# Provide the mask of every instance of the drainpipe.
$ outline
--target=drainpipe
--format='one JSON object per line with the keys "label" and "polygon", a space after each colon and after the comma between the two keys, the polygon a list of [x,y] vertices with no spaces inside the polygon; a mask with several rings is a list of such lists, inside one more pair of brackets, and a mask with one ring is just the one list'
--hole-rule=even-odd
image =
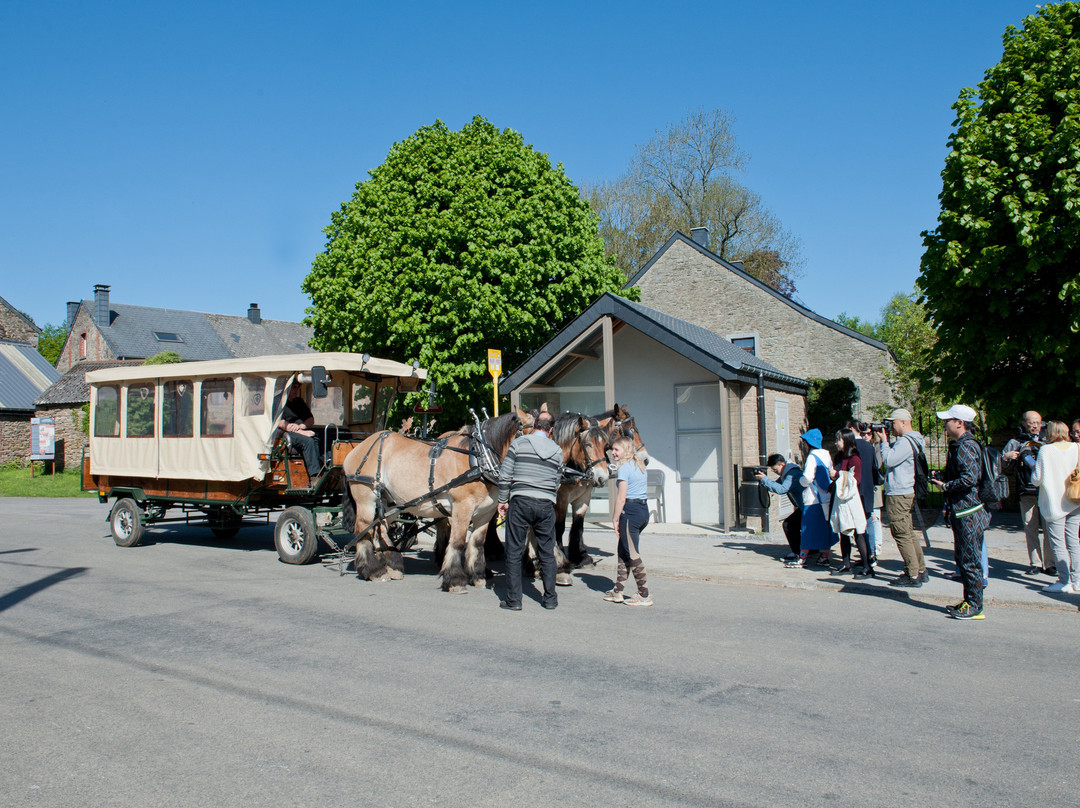
{"label": "drainpipe", "polygon": [[[758,429],[760,466],[766,467],[767,457],[766,430],[765,392],[762,369],[758,369],[757,374],[758,406]],[[762,530],[767,533],[769,529],[769,515],[767,509],[762,517]]]}

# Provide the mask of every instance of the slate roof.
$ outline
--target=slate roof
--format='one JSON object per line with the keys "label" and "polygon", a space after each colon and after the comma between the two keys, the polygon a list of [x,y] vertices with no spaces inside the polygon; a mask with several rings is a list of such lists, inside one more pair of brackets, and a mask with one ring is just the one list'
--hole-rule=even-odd
{"label": "slate roof", "polygon": [[60,378],[60,373],[30,343],[1,340],[0,345],[0,410],[33,412],[35,398]]}
{"label": "slate roof", "polygon": [[65,373],[50,387],[43,392],[33,403],[38,406],[81,406],[90,400],[90,389],[85,377],[88,372],[101,369],[126,365],[138,365],[142,363],[142,359],[126,361],[115,360],[107,361],[80,361]]}
{"label": "slate roof", "polygon": [[627,324],[723,379],[755,383],[759,370],[768,387],[804,394],[811,382],[783,372],[763,359],[735,346],[712,331],[607,292],[510,374],[500,381],[500,390],[513,391],[588,330],[600,317],[608,315]]}
{"label": "slate roof", "polygon": [[[145,359],[167,350],[175,351],[185,361],[193,361],[306,352],[312,351],[307,344],[313,334],[312,329],[299,323],[264,319],[257,325],[246,317],[116,303],[110,302],[110,323],[99,329],[114,356],[120,358]],[[155,332],[166,332],[179,335],[183,342],[164,342],[155,338]],[[93,315],[95,301],[83,299],[82,306]]]}
{"label": "slate roof", "polygon": [[704,256],[730,271],[794,309],[805,317],[872,346],[884,351],[888,350],[887,344],[835,322],[814,312],[806,307],[783,295],[772,287],[735,266],[679,231],[676,231],[656,253],[625,285],[624,290],[636,285],[640,280],[668,249],[677,241],[682,241]]}

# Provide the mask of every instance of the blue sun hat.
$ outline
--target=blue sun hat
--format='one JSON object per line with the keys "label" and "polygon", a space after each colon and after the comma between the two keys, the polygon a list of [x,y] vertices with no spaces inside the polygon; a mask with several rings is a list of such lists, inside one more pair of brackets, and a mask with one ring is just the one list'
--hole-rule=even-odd
{"label": "blue sun hat", "polygon": [[821,449],[822,445],[822,434],[820,430],[815,428],[808,431],[799,436],[815,449]]}

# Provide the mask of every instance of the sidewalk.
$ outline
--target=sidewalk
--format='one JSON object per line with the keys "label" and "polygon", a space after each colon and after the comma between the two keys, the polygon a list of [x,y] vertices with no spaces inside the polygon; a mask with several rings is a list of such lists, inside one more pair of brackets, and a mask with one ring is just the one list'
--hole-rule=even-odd
{"label": "sidewalk", "polygon": [[[928,529],[930,548],[923,544],[930,581],[917,589],[892,587],[887,584],[903,571],[901,559],[888,528],[884,527],[875,579],[855,580],[850,575],[832,576],[824,569],[785,569],[782,558],[790,551],[777,523],[769,535],[740,532],[727,533],[706,526],[679,524],[650,524],[641,536],[642,555],[650,575],[760,586],[787,587],[808,590],[862,592],[876,596],[944,605],[962,601],[962,584],[943,578],[943,573],[954,571],[952,530],[938,523]],[[990,583],[984,594],[985,607],[1008,606],[1080,612],[1080,596],[1043,593],[1042,588],[1057,579],[1046,575],[1029,576],[1025,539],[1016,514],[997,513],[985,535],[989,551]],[[598,521],[586,521],[585,542],[597,563],[596,571],[615,578],[615,532]]]}

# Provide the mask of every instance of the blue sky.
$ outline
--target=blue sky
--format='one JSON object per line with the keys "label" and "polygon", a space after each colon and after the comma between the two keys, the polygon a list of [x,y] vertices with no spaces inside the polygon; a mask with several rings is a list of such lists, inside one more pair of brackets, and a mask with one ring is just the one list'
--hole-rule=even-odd
{"label": "blue sky", "polygon": [[752,158],[741,178],[803,243],[804,268],[797,297],[825,317],[845,312],[873,320],[894,292],[912,291],[922,250],[920,232],[935,225],[940,179],[958,91],[976,84],[1001,55],[1003,29],[1036,11],[1036,3],[1011,0],[795,3],[515,3],[345,2],[34,3],[0,0],[0,295],[42,324],[63,322],[66,300],[90,298],[94,283],[110,283],[115,302],[239,314],[258,301],[266,318],[300,320],[308,303],[299,286],[325,241],[321,228],[394,144],[437,118],[458,129],[478,113],[501,128],[513,128],[578,182],[610,179],[624,171],[637,145],[693,108],[722,108],[735,116],[738,143]]}

